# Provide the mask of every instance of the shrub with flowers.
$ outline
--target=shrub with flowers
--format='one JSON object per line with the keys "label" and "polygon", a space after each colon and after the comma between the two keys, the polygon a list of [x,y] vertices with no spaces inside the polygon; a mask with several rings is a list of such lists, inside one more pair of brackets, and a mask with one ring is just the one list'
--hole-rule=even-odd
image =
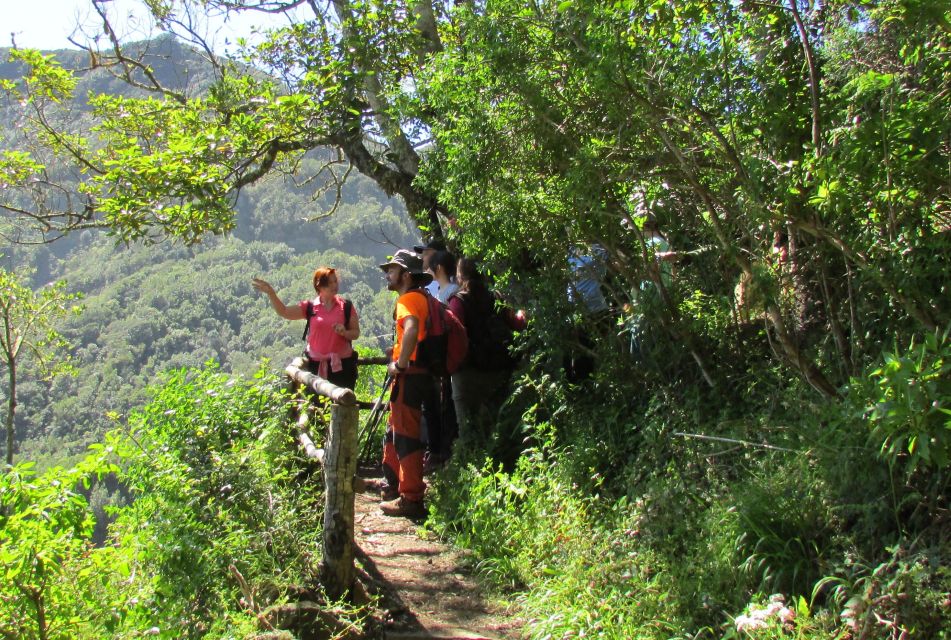
{"label": "shrub with flowers", "polygon": [[[756,605],[749,605],[747,614],[741,614],[734,619],[735,628],[740,637],[758,637],[758,631],[769,629],[783,632],[792,631],[798,612],[785,604],[785,598],[781,593],[770,596],[767,604],[763,607]],[[798,608],[806,607],[805,601],[800,601]],[[808,616],[808,610],[802,611]]]}

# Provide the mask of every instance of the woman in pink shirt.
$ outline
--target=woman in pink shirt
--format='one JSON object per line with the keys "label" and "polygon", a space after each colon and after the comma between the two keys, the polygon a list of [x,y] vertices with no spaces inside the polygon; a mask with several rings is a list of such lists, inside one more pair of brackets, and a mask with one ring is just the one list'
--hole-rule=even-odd
{"label": "woman in pink shirt", "polygon": [[314,272],[313,283],[317,296],[312,300],[305,300],[294,306],[287,306],[278,297],[272,286],[264,280],[256,278],[252,281],[253,288],[266,294],[277,314],[288,320],[306,319],[308,324],[306,329],[307,345],[304,353],[310,371],[338,386],[352,388],[356,385],[357,373],[357,353],[352,347],[352,341],[357,339],[360,334],[358,315],[352,304],[338,295],[339,284],[335,269],[328,267],[321,267]]}

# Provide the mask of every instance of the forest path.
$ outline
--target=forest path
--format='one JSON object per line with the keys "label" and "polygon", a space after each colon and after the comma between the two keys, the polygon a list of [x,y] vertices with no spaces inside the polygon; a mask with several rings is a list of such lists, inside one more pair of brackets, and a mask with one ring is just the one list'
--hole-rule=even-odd
{"label": "forest path", "polygon": [[489,602],[460,553],[421,531],[420,522],[400,517],[388,517],[379,510],[379,497],[371,493],[357,493],[355,503],[355,540],[357,547],[357,564],[370,582],[370,591],[381,595],[380,607],[384,610],[383,638],[397,640],[497,640],[520,637],[522,622],[506,611],[504,606]]}

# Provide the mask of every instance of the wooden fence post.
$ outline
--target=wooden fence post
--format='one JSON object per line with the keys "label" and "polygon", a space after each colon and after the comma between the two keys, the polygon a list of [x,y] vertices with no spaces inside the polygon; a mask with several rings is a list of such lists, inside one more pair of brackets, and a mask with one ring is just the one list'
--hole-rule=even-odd
{"label": "wooden fence post", "polygon": [[321,577],[330,598],[337,598],[348,592],[354,580],[354,489],[353,484],[358,460],[357,439],[359,407],[352,405],[333,404],[331,408],[331,420],[323,464],[325,483],[325,508],[323,524],[323,556],[321,564]]}
{"label": "wooden fence post", "polygon": [[289,378],[315,394],[327,398],[332,402],[330,423],[324,450],[317,450],[307,432],[308,420],[307,402],[300,403],[297,417],[298,439],[308,456],[322,464],[325,484],[325,502],[320,573],[321,581],[328,595],[335,599],[348,593],[354,583],[354,481],[359,456],[358,443],[359,404],[352,390],[339,387],[301,368],[304,361],[296,358],[285,368]]}

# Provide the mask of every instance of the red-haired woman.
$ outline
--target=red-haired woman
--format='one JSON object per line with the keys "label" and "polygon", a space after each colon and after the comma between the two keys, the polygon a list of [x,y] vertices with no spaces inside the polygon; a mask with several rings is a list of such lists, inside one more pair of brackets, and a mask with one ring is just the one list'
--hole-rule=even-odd
{"label": "red-haired woman", "polygon": [[306,319],[308,323],[305,355],[308,360],[308,370],[338,386],[352,388],[356,385],[357,373],[357,354],[351,343],[360,336],[359,319],[353,305],[338,295],[339,283],[335,268],[321,267],[314,272],[313,285],[317,295],[313,300],[305,300],[294,306],[287,306],[278,297],[272,286],[262,279],[254,278],[252,284],[255,289],[266,294],[277,314],[288,320]]}

